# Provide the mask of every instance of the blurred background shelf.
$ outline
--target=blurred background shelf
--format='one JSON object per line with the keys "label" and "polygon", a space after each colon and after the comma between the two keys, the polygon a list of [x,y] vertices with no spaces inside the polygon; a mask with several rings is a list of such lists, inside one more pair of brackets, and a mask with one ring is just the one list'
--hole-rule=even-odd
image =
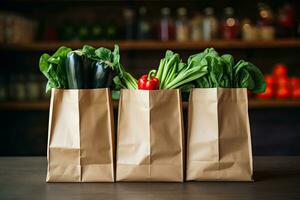
{"label": "blurred background shelf", "polygon": [[[173,50],[178,53],[184,62],[192,55],[200,52],[209,47],[214,47],[221,54],[232,54],[236,62],[242,59],[252,62],[259,67],[272,85],[272,97],[279,93],[278,85],[292,85],[292,77],[300,81],[300,61],[299,57],[300,43],[300,11],[300,1],[294,0],[273,1],[269,0],[247,0],[241,1],[235,0],[203,1],[187,0],[167,0],[163,1],[143,0],[94,0],[90,1],[78,0],[0,0],[0,55],[1,59],[0,74],[0,118],[1,122],[0,147],[0,155],[46,155],[48,118],[49,118],[49,95],[45,94],[46,79],[39,70],[39,59],[42,53],[52,53],[61,46],[66,46],[77,50],[87,43],[97,48],[102,46],[113,49],[114,44],[120,45],[121,55],[121,63],[133,76],[137,78],[158,67],[160,59],[164,56],[167,49]],[[300,101],[271,99],[267,100],[256,99],[254,94],[249,100],[249,114],[251,126],[254,155],[300,155],[300,125],[299,121],[300,107]],[[281,67],[281,72],[286,71],[284,77],[274,79],[276,65]],[[118,101],[113,101],[113,107],[118,108]],[[187,102],[183,102],[183,106],[187,108]],[[294,94],[294,90],[288,90]]]}
{"label": "blurred background shelf", "polygon": [[219,49],[241,49],[282,48],[300,48],[300,39],[278,39],[274,40],[256,40],[252,41],[234,40],[223,40],[201,41],[185,41],[181,42],[175,41],[164,41],[166,42],[155,40],[126,40],[104,41],[99,40],[91,41],[62,41],[36,42],[20,44],[3,44],[0,46],[2,50],[22,50],[45,51],[52,51],[56,49],[61,46],[67,46],[74,49],[79,48],[86,44],[94,46],[101,46],[109,48],[113,48],[114,44],[119,44],[121,50],[160,50],[164,49],[183,50],[192,50],[203,49],[209,47],[213,47]]}
{"label": "blurred background shelf", "polygon": [[[49,102],[44,101],[38,102],[15,102],[12,101],[8,102],[1,102],[0,105],[0,110],[4,110],[31,111],[47,111],[49,108]],[[273,99],[269,100],[262,100],[250,99],[249,102],[249,107],[250,109],[255,108],[285,108],[294,107],[292,108],[299,107],[300,109],[300,100],[277,100]],[[113,107],[116,108],[118,107],[118,101],[113,101]],[[186,103],[188,102],[183,102],[183,107],[186,108],[188,104]]]}

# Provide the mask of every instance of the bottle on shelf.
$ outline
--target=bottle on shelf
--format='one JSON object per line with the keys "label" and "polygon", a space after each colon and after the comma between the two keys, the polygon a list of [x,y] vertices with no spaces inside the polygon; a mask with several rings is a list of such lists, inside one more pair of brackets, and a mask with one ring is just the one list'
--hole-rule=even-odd
{"label": "bottle on shelf", "polygon": [[197,11],[194,15],[194,16],[191,21],[191,40],[195,41],[202,40],[203,38],[203,19],[202,15],[198,12]]}
{"label": "bottle on shelf", "polygon": [[216,17],[214,15],[214,9],[210,7],[209,7],[204,10],[205,15],[203,21],[203,39],[206,40],[211,40],[217,38],[218,30],[218,21]]}
{"label": "bottle on shelf", "polygon": [[252,24],[251,20],[247,18],[246,18],[241,21],[241,25],[242,39],[245,40],[249,41],[252,40],[257,40],[258,38],[258,31],[256,26]]}
{"label": "bottle on shelf", "polygon": [[27,99],[30,101],[35,101],[39,99],[40,97],[40,91],[41,91],[39,82],[38,77],[38,76],[34,74],[30,74],[28,77],[27,84],[26,82],[26,87]]}
{"label": "bottle on shelf", "polygon": [[187,17],[187,12],[186,8],[182,7],[178,9],[177,12],[178,17],[176,21],[176,40],[179,41],[187,41],[189,38],[189,25]]}
{"label": "bottle on shelf", "polygon": [[150,37],[151,26],[148,18],[147,17],[147,8],[145,7],[140,7],[139,10],[139,18],[138,25],[137,30],[138,28],[138,34],[136,35],[139,37],[137,38],[142,40],[149,39]]}
{"label": "bottle on shelf", "polygon": [[90,30],[91,34],[91,39],[95,40],[99,40],[104,39],[104,33],[103,26],[99,23],[94,23],[91,27],[91,32]]}
{"label": "bottle on shelf", "polygon": [[124,8],[124,12],[123,15],[124,13],[125,25],[125,39],[135,39],[136,37],[135,32],[136,34],[135,19],[135,14],[134,10],[130,8],[126,8],[125,10]]}
{"label": "bottle on shelf", "polygon": [[79,27],[78,28],[77,38],[82,41],[87,40],[89,39],[90,33],[90,27],[88,23],[87,25],[87,23],[83,21],[84,22],[81,22]]}
{"label": "bottle on shelf", "polygon": [[278,23],[277,31],[277,35],[280,37],[293,37],[296,35],[295,26],[296,28],[295,11],[292,5],[287,3],[283,6],[283,7],[279,9],[278,19],[277,23]]}
{"label": "bottle on shelf", "polygon": [[258,6],[259,15],[259,19],[257,23],[258,27],[258,31],[260,39],[265,40],[271,40],[275,38],[274,18],[274,15],[272,10],[269,5],[268,5],[264,3],[259,3]]}
{"label": "bottle on shelf", "polygon": [[23,74],[13,74],[15,75],[11,75],[10,78],[9,93],[10,99],[19,101],[23,101],[26,100],[26,94],[25,83],[25,79]]}
{"label": "bottle on shelf", "polygon": [[76,29],[74,25],[69,21],[65,21],[63,24],[63,26],[61,28],[61,37],[60,39],[67,41],[71,40],[75,40],[76,38]]}
{"label": "bottle on shelf", "polygon": [[0,78],[0,101],[4,101],[8,99],[7,88],[7,82],[5,76],[1,75]]}
{"label": "bottle on shelf", "polygon": [[105,27],[106,32],[105,37],[105,39],[110,40],[116,39],[117,35],[116,37],[117,33],[117,28],[115,24],[113,23],[108,23]]}
{"label": "bottle on shelf", "polygon": [[162,17],[160,23],[160,38],[162,41],[166,41],[174,39],[174,24],[172,19],[170,15],[170,8],[166,7],[161,9],[161,13]]}
{"label": "bottle on shelf", "polygon": [[234,39],[238,37],[239,25],[238,19],[234,17],[234,9],[231,7],[226,7],[224,10],[224,18],[222,19],[221,26],[221,35],[223,39]]}

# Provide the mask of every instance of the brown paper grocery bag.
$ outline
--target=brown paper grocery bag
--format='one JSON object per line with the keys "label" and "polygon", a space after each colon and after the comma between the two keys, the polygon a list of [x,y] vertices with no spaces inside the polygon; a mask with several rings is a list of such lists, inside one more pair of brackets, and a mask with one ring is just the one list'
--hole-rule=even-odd
{"label": "brown paper grocery bag", "polygon": [[179,182],[183,182],[183,124],[181,99],[179,90],[155,90],[151,91],[139,90],[122,90],[119,105],[119,115],[117,145],[117,168],[116,177],[117,181],[158,181]]}
{"label": "brown paper grocery bag", "polygon": [[252,165],[252,158],[251,141],[248,114],[248,110],[247,89],[241,89],[210,88],[212,89],[193,89],[190,94],[189,102],[187,152],[187,180],[197,180],[201,181],[210,180],[237,181],[251,181],[253,172]]}
{"label": "brown paper grocery bag", "polygon": [[52,89],[50,108],[47,157],[48,161],[47,182],[114,182],[113,149],[113,118],[111,98],[109,89],[93,89],[75,90]]}

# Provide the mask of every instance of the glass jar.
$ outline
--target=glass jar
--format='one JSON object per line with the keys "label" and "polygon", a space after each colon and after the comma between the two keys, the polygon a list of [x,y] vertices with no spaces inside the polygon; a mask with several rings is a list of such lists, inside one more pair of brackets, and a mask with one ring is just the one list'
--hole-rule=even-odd
{"label": "glass jar", "polygon": [[135,39],[135,21],[134,17],[135,19],[135,14],[133,10],[134,9],[127,8],[125,9],[123,15],[124,13],[125,25],[125,39]]}
{"label": "glass jar", "polygon": [[0,101],[4,101],[7,100],[8,95],[7,94],[7,84],[6,80],[4,76],[0,76]]}
{"label": "glass jar", "polygon": [[162,17],[160,23],[160,38],[162,41],[166,41],[174,39],[174,26],[172,18],[170,16],[170,9],[167,7],[161,9],[161,13]]}
{"label": "glass jar", "polygon": [[17,74],[19,75],[11,75],[10,80],[9,91],[10,99],[20,101],[24,101],[26,98],[25,79],[24,76],[21,74]]}
{"label": "glass jar", "polygon": [[258,31],[257,27],[256,27],[251,23],[250,19],[249,19],[245,18],[247,19],[242,20],[241,24],[242,30],[242,39],[245,40],[249,41],[252,40],[257,40],[258,38]]}
{"label": "glass jar", "polygon": [[179,41],[185,41],[189,39],[189,26],[187,16],[187,9],[182,7],[178,9],[177,12],[178,17],[176,21],[176,40]]}
{"label": "glass jar", "polygon": [[147,17],[147,8],[145,7],[140,7],[139,9],[139,13],[138,30],[138,39],[145,40],[143,39],[148,39],[150,38],[150,34],[151,28],[150,23]]}
{"label": "glass jar", "polygon": [[195,14],[191,22],[191,39],[194,41],[202,40],[203,38],[203,18],[201,14],[199,13],[195,13]]}
{"label": "glass jar", "polygon": [[203,39],[205,40],[209,40],[217,38],[218,28],[218,21],[216,17],[214,16],[214,12],[213,8],[209,7],[204,10],[205,15],[203,21]]}
{"label": "glass jar", "polygon": [[238,37],[238,31],[239,27],[237,18],[234,17],[234,11],[232,7],[226,7],[224,11],[224,17],[221,23],[221,30],[222,38],[225,39],[234,39]]}
{"label": "glass jar", "polygon": [[26,86],[27,99],[31,101],[35,101],[39,99],[40,95],[40,84],[39,84],[37,76],[34,74],[30,74],[28,78],[28,80]]}

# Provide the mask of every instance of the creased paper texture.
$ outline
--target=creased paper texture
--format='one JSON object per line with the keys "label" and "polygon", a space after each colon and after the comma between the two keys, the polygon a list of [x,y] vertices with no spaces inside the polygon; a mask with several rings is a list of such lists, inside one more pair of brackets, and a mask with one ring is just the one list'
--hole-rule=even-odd
{"label": "creased paper texture", "polygon": [[114,182],[114,166],[113,164],[114,156],[113,116],[111,99],[109,89],[93,89],[75,90],[52,89],[49,118],[48,145],[47,160],[48,158],[47,182]]}
{"label": "creased paper texture", "polygon": [[180,94],[179,90],[155,90],[151,91],[139,90],[122,90],[119,105],[119,115],[117,145],[117,171],[116,173],[117,181],[170,181],[179,182],[183,181],[183,130],[182,107]]}
{"label": "creased paper texture", "polygon": [[236,89],[214,88],[208,89],[192,89],[189,100],[188,121],[187,156],[187,173],[186,171],[187,180],[196,180],[201,181],[212,180],[235,181],[251,181],[253,172],[252,165],[252,157],[251,140],[248,113],[248,108],[247,89]]}

